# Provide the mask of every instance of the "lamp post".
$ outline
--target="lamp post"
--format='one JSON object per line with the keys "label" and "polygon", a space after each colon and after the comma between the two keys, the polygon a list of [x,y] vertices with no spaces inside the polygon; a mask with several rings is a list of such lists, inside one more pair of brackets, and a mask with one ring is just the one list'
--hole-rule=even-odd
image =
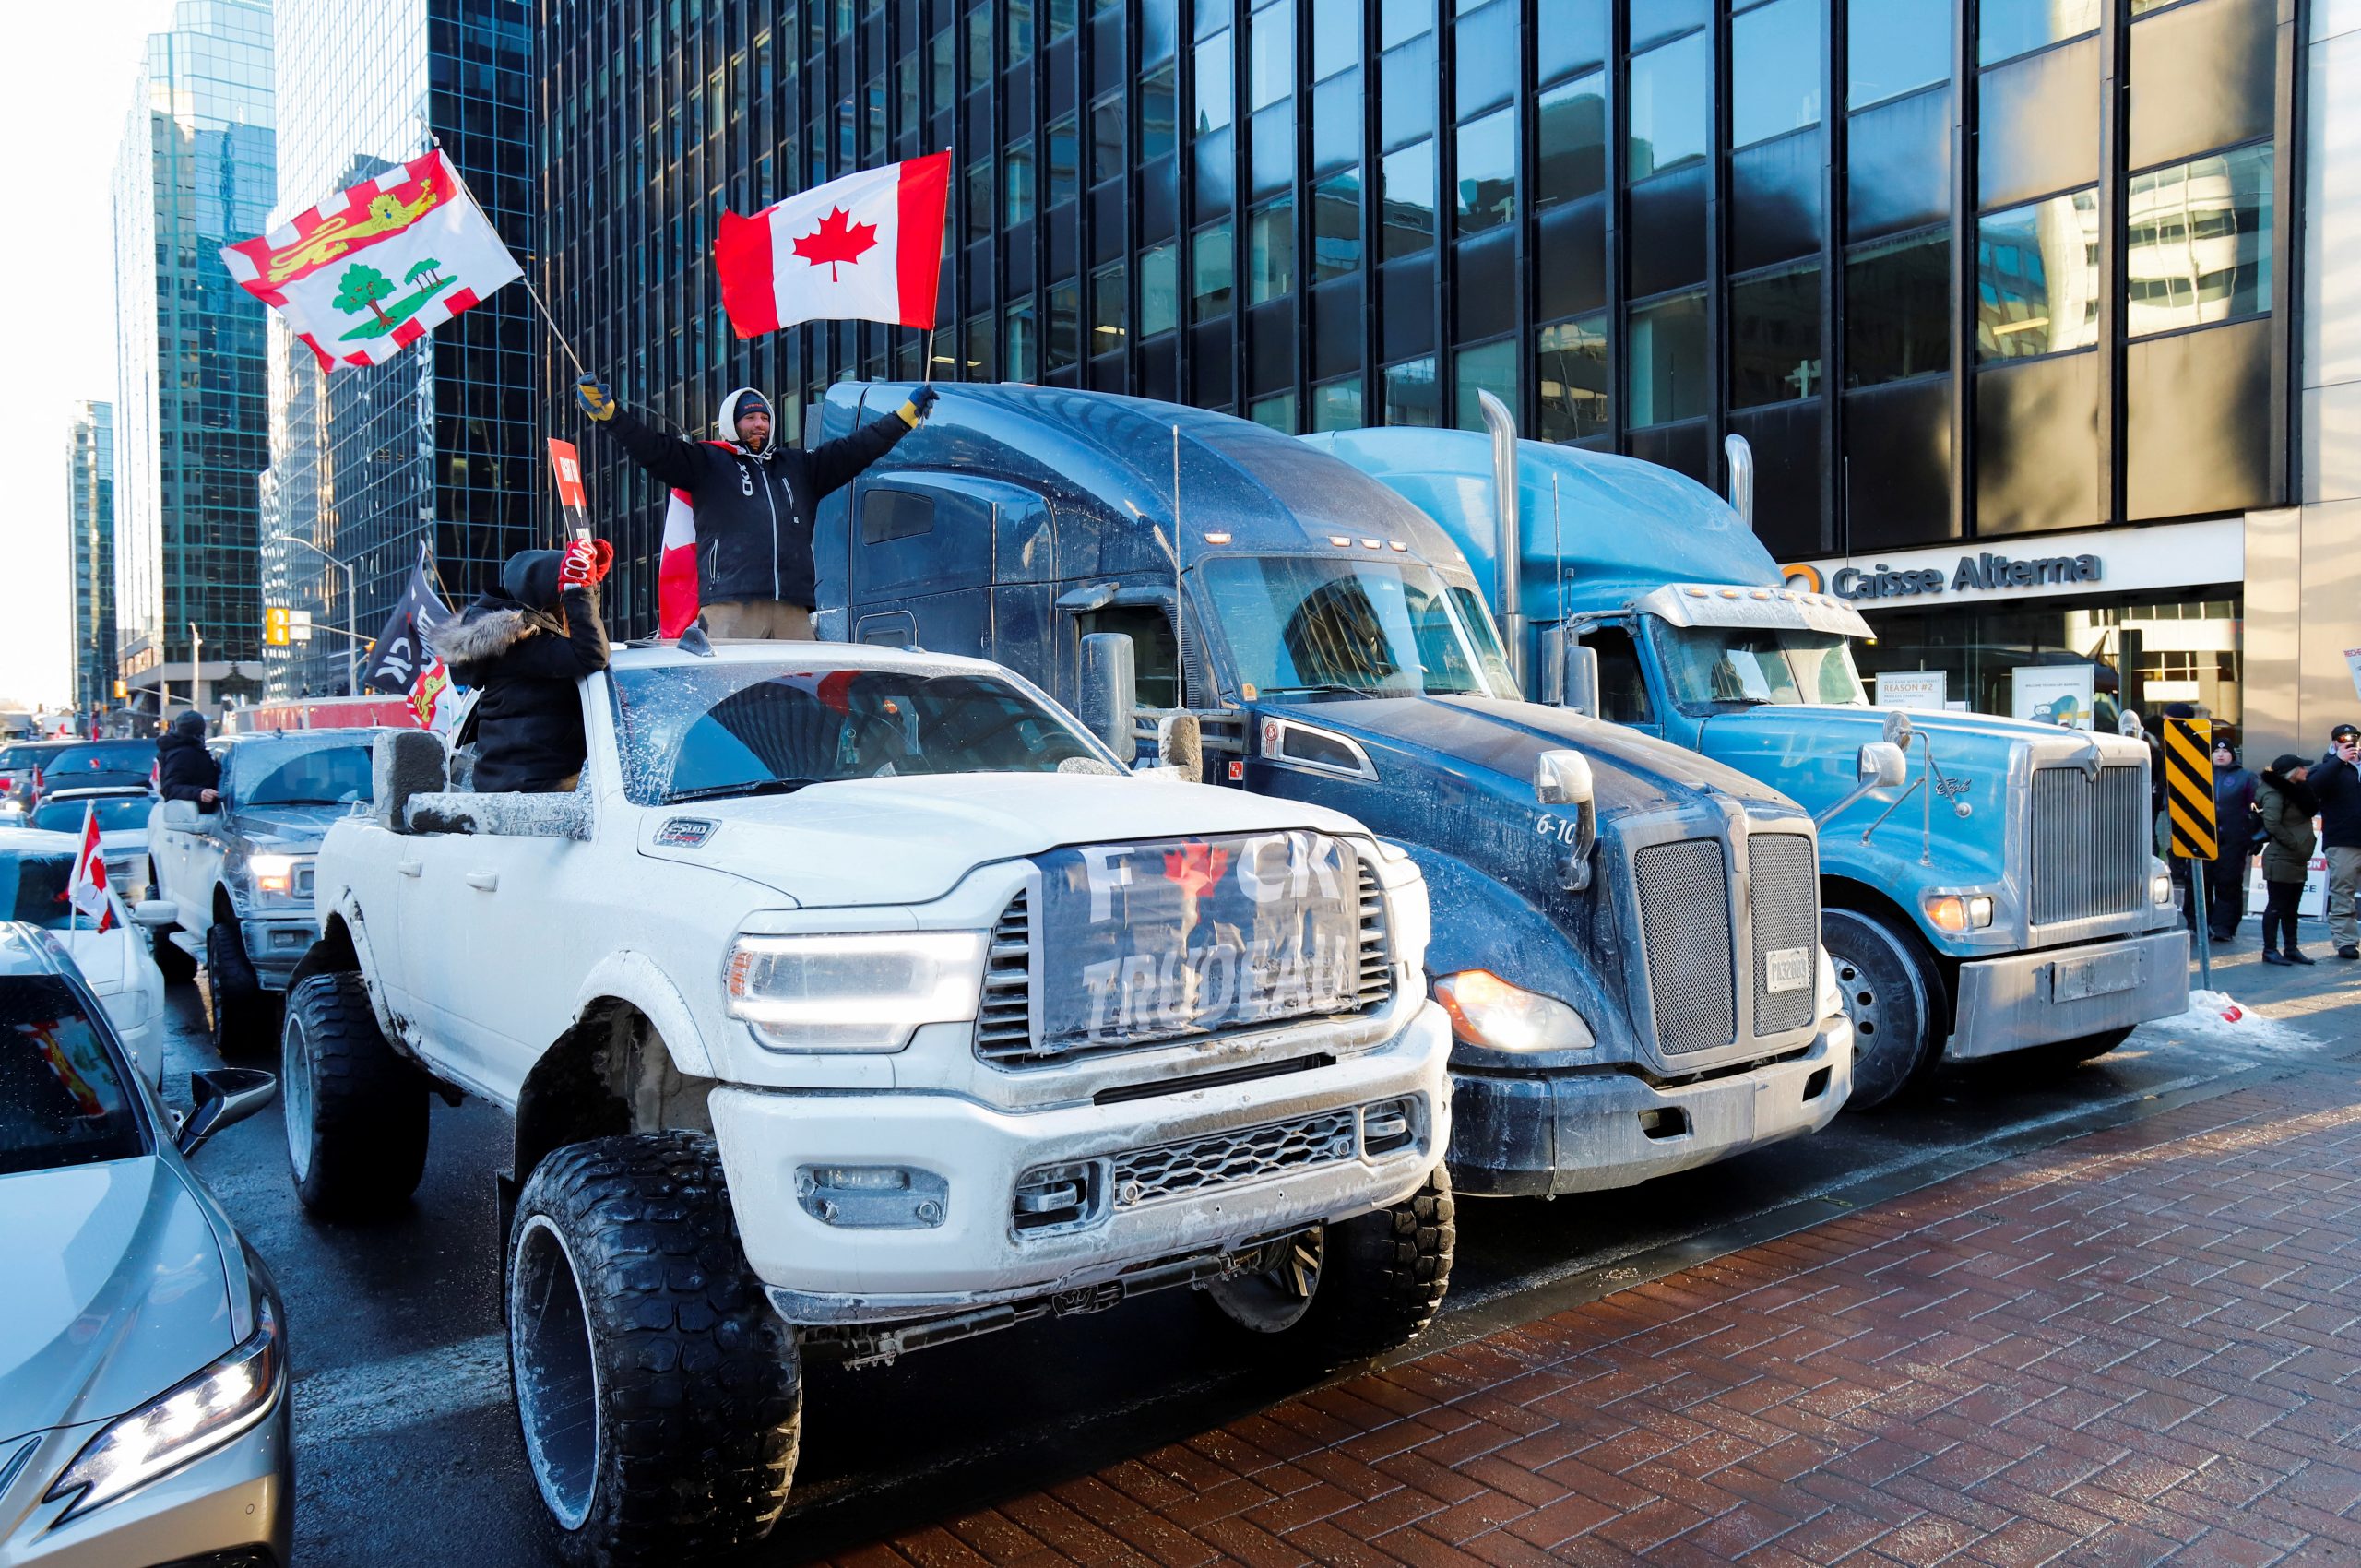
{"label": "lamp post", "polygon": [[289,535],[281,535],[278,541],[308,550],[341,571],[345,577],[347,613],[347,635],[348,695],[358,695],[357,651],[359,640],[354,620],[357,611],[354,568],[309,541]]}
{"label": "lamp post", "polygon": [[[191,692],[192,709],[202,712],[202,683],[201,665],[202,636],[196,623],[191,621],[188,625],[192,640]],[[163,688],[160,675],[160,691]]]}

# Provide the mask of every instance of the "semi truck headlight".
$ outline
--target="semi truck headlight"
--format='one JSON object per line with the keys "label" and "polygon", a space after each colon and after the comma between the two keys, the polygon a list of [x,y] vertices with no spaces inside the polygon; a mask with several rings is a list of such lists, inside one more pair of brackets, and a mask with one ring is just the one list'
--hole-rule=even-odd
{"label": "semi truck headlight", "polygon": [[1519,988],[1483,969],[1444,975],[1435,980],[1432,992],[1450,1016],[1459,1038],[1477,1046],[1511,1052],[1591,1049],[1596,1038],[1578,1012],[1560,1001]]}
{"label": "semi truck headlight", "polygon": [[2158,906],[2169,906],[2174,900],[2174,881],[2171,872],[2163,861],[2152,857],[2151,896],[2152,903]]}
{"label": "semi truck headlight", "polygon": [[891,1051],[900,1050],[921,1024],[969,1021],[977,1016],[988,937],[981,931],[741,936],[731,948],[725,971],[728,1013],[747,1022],[765,1045],[783,1051]]}
{"label": "semi truck headlight", "polygon": [[1818,1016],[1824,1020],[1845,1011],[1843,992],[1838,984],[1833,962],[1826,949],[1822,947],[1817,951],[1817,983]]}
{"label": "semi truck headlight", "polygon": [[1923,904],[1929,921],[1937,929],[1949,932],[1959,932],[1990,926],[1994,917],[1994,899],[1988,895],[1945,894],[1928,897]]}
{"label": "semi truck headlight", "polygon": [[220,1447],[256,1425],[269,1410],[281,1389],[285,1365],[274,1309],[267,1299],[258,1302],[256,1330],[243,1343],[146,1406],[119,1418],[93,1437],[45,1493],[44,1502],[78,1494],[57,1523],[83,1515]]}
{"label": "semi truck headlight", "polygon": [[298,857],[281,854],[258,854],[249,858],[248,864],[254,876],[257,892],[278,896],[288,896],[293,891]]}

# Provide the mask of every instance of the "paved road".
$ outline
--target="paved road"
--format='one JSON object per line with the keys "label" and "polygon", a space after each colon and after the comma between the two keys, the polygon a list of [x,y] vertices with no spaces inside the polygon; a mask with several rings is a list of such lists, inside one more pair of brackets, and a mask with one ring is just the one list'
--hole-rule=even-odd
{"label": "paved road", "polygon": [[[288,1306],[296,1387],[299,1557],[306,1568],[408,1562],[544,1562],[537,1500],[518,1456],[499,1332],[491,1181],[506,1133],[503,1117],[473,1102],[433,1111],[433,1150],[415,1207],[399,1221],[366,1227],[323,1226],[302,1215],[288,1186],[276,1111],[223,1134],[199,1159],[200,1170],[276,1273]],[[1991,1069],[1952,1075],[1913,1104],[1876,1115],[1845,1116],[1826,1134],[1610,1197],[1463,1205],[1454,1292],[1430,1341],[1463,1340],[1583,1301],[1679,1263],[1719,1254],[2000,1158],[2271,1076],[2296,1062],[2350,1049],[2361,977],[2337,965],[2292,973],[2256,966],[2249,951],[2216,969],[2217,984],[2294,1017],[2325,1043],[2281,1046],[2151,1029],[2098,1065],[2044,1080]],[[1186,1293],[1148,1299],[1091,1320],[1038,1324],[858,1373],[823,1368],[812,1375],[797,1512],[753,1562],[789,1563],[965,1508],[1059,1472],[1080,1472],[1296,1395],[1309,1381],[1275,1355],[1249,1356]],[[209,1061],[196,991],[175,990],[168,1088],[183,1095],[186,1071]]]}

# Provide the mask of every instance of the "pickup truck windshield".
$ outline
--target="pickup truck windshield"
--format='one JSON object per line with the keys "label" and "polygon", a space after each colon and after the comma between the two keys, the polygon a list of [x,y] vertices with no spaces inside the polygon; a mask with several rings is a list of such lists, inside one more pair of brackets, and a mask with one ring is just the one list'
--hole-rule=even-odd
{"label": "pickup truck windshield", "polygon": [[0,977],[0,1176],[134,1157],[147,1153],[143,1131],[118,1066],[68,983],[52,974]]}
{"label": "pickup truck windshield", "polygon": [[1103,757],[1072,724],[1005,682],[975,675],[820,667],[785,671],[773,664],[726,663],[616,670],[610,675],[620,726],[625,793],[637,804],[792,790],[809,784],[877,778],[994,772],[1054,772],[1066,759]]}
{"label": "pickup truck windshield", "polygon": [[1513,688],[1491,624],[1472,589],[1447,586],[1432,569],[1416,561],[1312,557],[1229,558],[1210,561],[1202,568],[1219,622],[1238,667],[1238,678],[1266,694],[1343,692],[1362,695],[1496,695]]}
{"label": "pickup truck windshield", "polygon": [[373,789],[371,753],[367,744],[343,743],[306,746],[273,741],[255,746],[233,749],[231,794],[237,806],[340,804],[368,799]]}
{"label": "pickup truck windshield", "polygon": [[1833,634],[1788,629],[1714,627],[1678,628],[1658,624],[1656,643],[1676,701],[1689,707],[1720,704],[1765,705],[1864,705],[1868,699],[1850,654],[1848,638]]}

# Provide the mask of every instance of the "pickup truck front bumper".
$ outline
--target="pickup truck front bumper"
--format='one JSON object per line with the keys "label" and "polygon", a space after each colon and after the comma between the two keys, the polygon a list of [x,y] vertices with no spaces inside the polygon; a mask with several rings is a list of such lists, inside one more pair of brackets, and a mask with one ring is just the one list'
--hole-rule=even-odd
{"label": "pickup truck front bumper", "polygon": [[[1241,1083],[1029,1112],[1007,1112],[957,1095],[915,1092],[855,1094],[716,1088],[708,1101],[744,1252],[782,1317],[803,1325],[886,1323],[1083,1289],[1183,1255],[1218,1253],[1401,1201],[1420,1187],[1450,1137],[1449,1022],[1430,1003],[1384,1045],[1333,1064]],[[907,1198],[891,1225],[862,1225],[850,1202],[838,1211],[826,1192],[840,1172],[909,1171],[914,1194],[940,1195],[923,1214]],[[1037,1196],[1070,1178],[1080,1202],[1045,1216]]]}
{"label": "pickup truck front bumper", "polygon": [[1448,1159],[1456,1195],[1544,1196],[1626,1187],[1824,1128],[1848,1098],[1852,1082],[1853,1030],[1841,1014],[1828,1023],[1806,1051],[1741,1073],[1674,1087],[1656,1087],[1627,1072],[1596,1069],[1519,1075],[1459,1072],[1453,1081],[1453,1134]]}
{"label": "pickup truck front bumper", "polygon": [[1946,1061],[1970,1060],[2094,1035],[2186,1012],[2189,1004],[2189,933],[2177,929],[1963,963],[1958,972],[1956,1024],[1942,1052]]}
{"label": "pickup truck front bumper", "polygon": [[240,919],[239,929],[251,964],[265,990],[285,991],[294,969],[319,937],[319,921],[310,911]]}

